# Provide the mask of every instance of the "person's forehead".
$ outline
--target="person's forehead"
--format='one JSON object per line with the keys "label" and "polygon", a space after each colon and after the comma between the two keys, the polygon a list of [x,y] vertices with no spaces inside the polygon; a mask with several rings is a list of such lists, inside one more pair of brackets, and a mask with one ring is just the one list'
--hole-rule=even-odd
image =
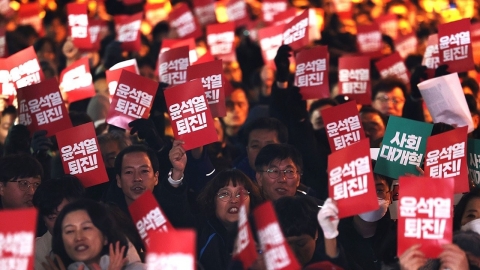
{"label": "person's forehead", "polygon": [[383,186],[389,188],[388,183],[384,178],[377,175],[376,174],[374,178],[375,182],[375,185],[378,186]]}
{"label": "person's forehead", "polygon": [[276,130],[262,129],[253,129],[249,134],[249,142],[256,140],[267,140],[278,141],[278,135]]}
{"label": "person's forehead", "polygon": [[272,166],[277,167],[283,167],[281,166],[288,167],[294,167],[296,168],[297,166],[290,157],[285,159],[277,159],[273,160],[270,164],[271,168]]}
{"label": "person's forehead", "polygon": [[399,97],[404,97],[404,96],[403,92],[401,88],[397,86],[396,86],[391,89],[387,90],[388,89],[381,89],[377,94],[377,96],[380,95],[394,96]]}
{"label": "person's forehead", "polygon": [[361,120],[367,122],[375,122],[384,124],[381,118],[377,113],[368,112],[366,113],[362,113],[361,116]]}
{"label": "person's forehead", "polygon": [[239,89],[235,89],[231,94],[230,99],[232,101],[246,101],[246,96],[243,90]]}
{"label": "person's forehead", "polygon": [[38,177],[20,177],[15,180],[17,181],[21,181],[25,180],[31,182],[41,182],[41,179]]}
{"label": "person's forehead", "polygon": [[129,153],[126,153],[123,158],[122,167],[134,165],[135,166],[139,166],[146,165],[151,166],[151,162],[149,156],[144,152],[133,152]]}

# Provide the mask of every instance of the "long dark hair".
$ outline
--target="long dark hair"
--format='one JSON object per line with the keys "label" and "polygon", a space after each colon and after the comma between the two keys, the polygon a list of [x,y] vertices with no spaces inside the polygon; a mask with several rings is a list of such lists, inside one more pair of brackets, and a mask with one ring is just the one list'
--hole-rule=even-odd
{"label": "long dark hair", "polygon": [[480,189],[475,189],[464,195],[455,207],[454,209],[453,224],[453,231],[457,231],[460,230],[462,217],[466,209],[467,204],[473,199],[478,198],[476,199],[480,199]]}

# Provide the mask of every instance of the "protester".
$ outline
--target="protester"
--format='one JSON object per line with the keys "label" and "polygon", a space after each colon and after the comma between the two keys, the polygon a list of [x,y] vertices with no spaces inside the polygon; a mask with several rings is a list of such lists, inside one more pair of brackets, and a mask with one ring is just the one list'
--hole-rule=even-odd
{"label": "protester", "polygon": [[407,90],[407,86],[399,79],[391,77],[393,78],[389,78],[381,79],[372,89],[372,107],[378,110],[385,115],[388,116],[392,115],[401,117],[403,113],[403,108],[405,103]]}

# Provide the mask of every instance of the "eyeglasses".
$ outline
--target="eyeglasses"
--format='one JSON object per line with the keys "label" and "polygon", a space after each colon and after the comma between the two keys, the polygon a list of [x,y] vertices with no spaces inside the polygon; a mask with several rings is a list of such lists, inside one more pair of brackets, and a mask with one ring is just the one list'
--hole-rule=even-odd
{"label": "eyeglasses", "polygon": [[31,183],[29,181],[25,180],[13,180],[8,182],[17,182],[20,190],[22,191],[26,191],[27,190],[31,187],[35,190],[38,188],[41,183],[37,182]]}
{"label": "eyeglasses", "polygon": [[299,172],[292,169],[278,170],[280,169],[268,169],[265,171],[261,171],[263,172],[267,172],[268,176],[273,179],[278,179],[283,171],[285,178],[289,179],[293,179],[297,177],[297,174],[299,174]]}
{"label": "eyeglasses", "polygon": [[[227,190],[217,193],[217,198],[221,200],[222,201],[227,202],[232,199],[232,193],[229,191],[225,191]],[[235,198],[241,198],[242,193],[243,195],[243,200],[246,200],[250,193],[249,191],[245,190],[240,190],[235,193]]]}
{"label": "eyeglasses", "polygon": [[387,103],[391,101],[394,105],[395,105],[406,102],[404,101],[406,100],[398,97],[391,97],[391,98],[387,96],[383,96],[381,97],[377,97],[376,100],[380,101],[382,103]]}

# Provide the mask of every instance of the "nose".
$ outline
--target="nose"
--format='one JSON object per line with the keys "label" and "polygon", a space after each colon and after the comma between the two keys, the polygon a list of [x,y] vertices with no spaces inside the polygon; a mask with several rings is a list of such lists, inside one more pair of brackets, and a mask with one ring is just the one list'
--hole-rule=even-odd
{"label": "nose", "polygon": [[140,182],[144,180],[142,178],[140,174],[141,173],[135,172],[134,177],[134,181],[136,182]]}
{"label": "nose", "polygon": [[28,194],[32,194],[32,195],[34,194],[36,189],[35,188],[33,184],[29,184],[26,191]]}
{"label": "nose", "polygon": [[75,235],[75,240],[78,241],[83,239],[83,234],[82,230],[76,230]]}
{"label": "nose", "polygon": [[280,177],[279,175],[277,182],[286,182],[286,176],[285,172],[281,171],[280,173]]}

